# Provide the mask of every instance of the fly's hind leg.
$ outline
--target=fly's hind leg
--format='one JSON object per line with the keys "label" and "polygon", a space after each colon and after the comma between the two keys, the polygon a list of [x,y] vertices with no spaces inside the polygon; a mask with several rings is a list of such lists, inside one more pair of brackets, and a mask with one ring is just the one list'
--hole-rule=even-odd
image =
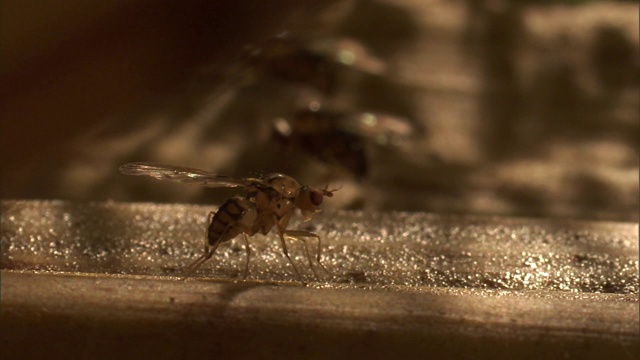
{"label": "fly's hind leg", "polygon": [[[205,247],[205,253],[195,260],[192,264],[187,267],[183,280],[187,278],[204,262],[212,257],[215,251],[221,242],[219,240],[216,244],[211,247],[207,243]],[[246,256],[246,261],[244,270],[243,279],[247,279],[249,265],[250,255],[250,248],[247,236],[245,233],[242,233],[245,244]],[[227,232],[234,227],[230,227],[225,231]]]}
{"label": "fly's hind leg", "polygon": [[[210,238],[208,232],[205,238],[205,244],[204,254],[199,257],[190,265],[189,265],[185,271],[184,279],[188,278],[201,264],[212,257],[220,243],[230,240],[239,234],[242,234],[245,244],[246,256],[246,260],[244,272],[244,278],[246,279],[248,272],[250,253],[250,248],[247,234],[252,234],[251,229],[247,226],[241,223],[239,223],[232,225],[228,225],[224,230],[220,236],[216,237],[213,245],[209,245]],[[212,212],[209,215],[209,224],[211,224],[213,217],[216,213]]]}
{"label": "fly's hind leg", "polygon": [[318,240],[317,255],[317,262],[328,275],[334,275],[329,271],[328,271],[321,261],[321,240],[320,236],[314,233],[306,231],[300,230],[287,230],[283,232],[286,236],[293,239],[297,239],[301,241],[305,244],[305,248],[307,252],[307,255],[309,259],[309,263],[311,264],[311,261],[307,247],[306,242],[304,239],[306,237],[314,237]]}
{"label": "fly's hind leg", "polygon": [[[203,263],[207,260],[211,258],[222,241],[218,241],[213,245],[209,244],[208,228],[207,232],[204,238],[204,254],[199,257],[192,263],[186,268],[183,278],[184,281],[193,274],[199,267]],[[216,212],[210,212],[208,216],[208,222],[209,226],[212,222]],[[223,238],[233,227],[229,226],[225,230],[223,234],[217,239]]]}
{"label": "fly's hind leg", "polygon": [[194,271],[204,262],[212,257],[219,244],[219,242],[212,247],[211,247],[207,244],[205,247],[205,253],[195,260],[192,264],[188,266],[183,277],[183,280],[191,276]]}
{"label": "fly's hind leg", "polygon": [[[204,247],[204,254],[202,255],[192,263],[188,266],[184,273],[183,280],[185,280],[205,261],[211,258],[216,249],[218,245],[217,243],[212,249],[209,244],[208,238],[209,237],[205,236]],[[212,211],[208,215],[207,224],[211,224],[212,220],[216,213]]]}
{"label": "fly's hind leg", "polygon": [[250,248],[248,238],[246,234],[244,233],[242,233],[245,244],[246,254],[246,259],[245,268],[244,272],[243,279],[246,279],[248,274],[249,263],[250,255]]}

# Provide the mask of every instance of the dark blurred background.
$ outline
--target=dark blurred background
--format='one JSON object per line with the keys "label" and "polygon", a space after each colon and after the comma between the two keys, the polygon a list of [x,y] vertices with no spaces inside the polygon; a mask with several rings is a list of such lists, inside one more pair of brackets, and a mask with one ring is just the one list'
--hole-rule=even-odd
{"label": "dark blurred background", "polygon": [[[640,131],[638,1],[623,1],[329,1],[134,1],[68,1],[3,1],[2,19],[0,196],[5,199],[56,199],[219,203],[233,192],[120,176],[117,166],[132,161],[150,161],[193,167],[234,176],[253,176],[272,171],[285,172],[311,185],[341,187],[327,205],[342,208],[638,221],[638,142]],[[278,134],[273,123],[288,125]]]}

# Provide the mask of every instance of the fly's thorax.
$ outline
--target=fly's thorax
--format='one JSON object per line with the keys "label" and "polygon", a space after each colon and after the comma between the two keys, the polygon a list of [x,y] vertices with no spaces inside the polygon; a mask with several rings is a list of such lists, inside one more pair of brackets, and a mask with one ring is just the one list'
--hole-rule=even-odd
{"label": "fly's thorax", "polygon": [[295,200],[299,193],[300,185],[295,179],[286,175],[274,173],[261,177],[262,183],[256,185],[254,190],[248,193],[248,197],[255,205],[260,214],[269,217],[275,217],[279,219],[291,212],[295,211]]}
{"label": "fly's thorax", "polygon": [[291,200],[295,199],[299,192],[301,186],[295,179],[289,176],[276,173],[272,173],[274,174],[269,174],[262,177],[263,182],[275,190],[275,192],[279,193],[281,197],[291,199]]}

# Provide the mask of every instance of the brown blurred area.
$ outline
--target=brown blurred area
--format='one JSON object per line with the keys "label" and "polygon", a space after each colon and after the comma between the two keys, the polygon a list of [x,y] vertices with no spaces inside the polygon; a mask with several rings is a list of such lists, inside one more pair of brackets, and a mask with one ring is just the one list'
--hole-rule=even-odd
{"label": "brown blurred area", "polygon": [[[230,194],[118,175],[117,166],[130,161],[151,161],[195,167],[235,176],[246,176],[267,171],[283,171],[315,185],[331,182],[342,186],[333,203],[335,207],[638,221],[639,52],[637,2],[433,1],[304,1],[158,1],[120,0],[116,1],[2,2],[2,21],[0,193],[1,198],[162,201],[216,203]],[[233,83],[233,69],[244,46],[270,38],[284,30],[310,41],[334,38],[353,38],[385,62],[390,71],[378,76],[346,73],[338,92],[330,102],[356,112],[379,111],[409,119],[416,134],[400,146],[365,145],[368,172],[360,179],[299,151],[285,152],[268,138],[272,119],[294,113],[308,98],[328,100],[301,87],[258,78],[249,85]]]}
{"label": "brown blurred area", "polygon": [[69,147],[80,138],[105,127],[116,127],[163,105],[186,90],[185,86],[203,64],[210,64],[238,51],[245,44],[260,36],[262,31],[275,32],[297,8],[294,1],[276,1],[265,4],[243,1],[159,1],[120,0],[116,1],[72,1],[61,3],[56,1],[32,2],[8,1],[2,3],[2,94],[0,107],[2,114],[2,197],[59,197],[54,171],[61,171],[77,149]]}

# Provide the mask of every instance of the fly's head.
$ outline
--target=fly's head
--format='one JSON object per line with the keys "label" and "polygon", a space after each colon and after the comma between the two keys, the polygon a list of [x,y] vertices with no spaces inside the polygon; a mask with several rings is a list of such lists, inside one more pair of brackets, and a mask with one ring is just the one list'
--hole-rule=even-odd
{"label": "fly's head", "polygon": [[319,189],[308,186],[303,186],[305,187],[301,187],[298,195],[295,200],[295,204],[297,208],[299,208],[306,221],[310,220],[313,215],[321,211],[319,208],[323,201],[325,196],[328,197],[332,197],[334,192],[338,189],[330,190],[326,189]]}

